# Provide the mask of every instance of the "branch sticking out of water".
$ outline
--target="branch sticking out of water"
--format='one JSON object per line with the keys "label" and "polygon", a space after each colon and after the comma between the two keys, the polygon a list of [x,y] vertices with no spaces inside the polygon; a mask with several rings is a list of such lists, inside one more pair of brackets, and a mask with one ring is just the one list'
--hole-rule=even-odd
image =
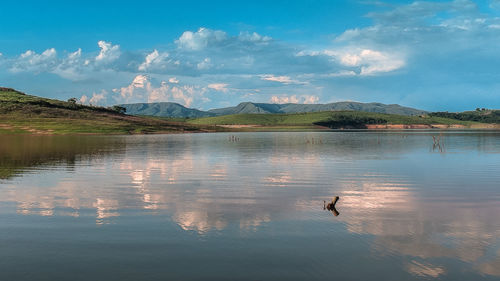
{"label": "branch sticking out of water", "polygon": [[338,216],[339,214],[340,213],[336,210],[335,206],[340,197],[339,196],[335,196],[331,202],[327,204],[326,205],[326,201],[324,201],[324,210],[328,210],[332,212],[335,215],[333,216]]}

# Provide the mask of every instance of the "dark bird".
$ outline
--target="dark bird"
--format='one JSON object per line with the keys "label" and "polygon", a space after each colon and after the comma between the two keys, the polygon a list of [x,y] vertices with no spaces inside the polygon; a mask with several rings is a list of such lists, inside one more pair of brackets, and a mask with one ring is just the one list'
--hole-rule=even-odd
{"label": "dark bird", "polygon": [[327,204],[326,205],[326,201],[324,201],[324,210],[328,210],[332,212],[336,217],[337,215],[338,217],[339,213],[336,209],[335,206],[338,200],[339,200],[339,196],[335,196],[331,202]]}

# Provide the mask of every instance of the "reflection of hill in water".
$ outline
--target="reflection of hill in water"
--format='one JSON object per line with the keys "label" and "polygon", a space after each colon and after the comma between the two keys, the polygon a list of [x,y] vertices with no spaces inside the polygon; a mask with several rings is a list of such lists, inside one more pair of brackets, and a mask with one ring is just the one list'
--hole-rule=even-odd
{"label": "reflection of hill in water", "polygon": [[[163,137],[157,136],[0,136],[0,179],[8,179],[25,171],[51,165],[66,165],[70,170],[78,162],[96,159],[102,156],[125,152],[127,145],[132,149],[137,146],[142,148],[138,150],[134,148],[134,153],[146,155],[158,152],[175,156],[189,151],[194,153],[198,153],[210,150],[222,151],[231,150],[243,161],[254,158],[256,153],[261,157],[266,157],[269,153],[273,155],[280,154],[296,157],[322,156],[345,157],[355,159],[373,159],[391,157],[412,152],[416,150],[430,150],[433,144],[432,137],[439,134],[435,132],[423,132],[415,134],[404,132],[374,132],[370,133],[350,132],[336,133],[247,134],[240,134],[241,141],[234,143],[227,142],[224,133],[219,136],[195,137],[188,135]],[[500,144],[495,138],[487,137],[494,133],[453,133],[447,132],[443,138],[442,144],[449,150],[476,150],[488,152],[499,152]],[[454,141],[450,144],[448,140],[453,136]],[[472,142],[467,140],[472,138],[476,140]]]}
{"label": "reflection of hill in water", "polygon": [[79,136],[0,136],[0,179],[7,179],[19,175],[28,170],[55,165],[59,166],[64,165],[69,169],[73,169],[76,162],[82,162],[98,158],[111,153],[115,153],[123,149],[125,144],[123,139],[116,138]]}
{"label": "reflection of hill in water", "polygon": [[[490,183],[479,179],[498,179],[498,162],[486,159],[474,163],[477,170],[464,170],[459,161],[431,153],[432,143],[431,133],[406,134],[366,133],[361,136],[357,133],[326,134],[320,133],[301,133],[297,134],[239,134],[240,142],[228,142],[227,134],[111,137],[54,138],[10,141],[12,149],[2,147],[2,168],[6,162],[17,172],[49,166],[75,169],[54,175],[50,172],[29,173],[13,182],[6,180],[0,190],[1,201],[14,203],[17,213],[50,216],[92,216],[98,224],[116,221],[126,212],[139,212],[149,215],[163,215],[177,224],[179,228],[203,235],[211,231],[223,231],[235,224],[243,231],[254,231],[267,224],[284,220],[319,220],[323,224],[343,222],[334,226],[350,234],[364,235],[374,251],[381,255],[409,258],[405,269],[416,276],[436,278],[447,273],[446,259],[455,259],[468,264],[481,273],[499,277],[500,255],[497,251],[500,221],[497,195],[485,200]],[[500,152],[497,138],[471,134],[445,135],[447,151]],[[335,217],[322,211],[323,201],[337,195],[342,196],[337,206],[341,216]],[[424,165],[409,165],[419,161],[432,161],[447,164],[446,178],[428,162]],[[464,193],[472,186],[482,196],[469,197]],[[39,184],[37,179],[48,178],[49,183]],[[321,137],[321,143],[310,141]]]}

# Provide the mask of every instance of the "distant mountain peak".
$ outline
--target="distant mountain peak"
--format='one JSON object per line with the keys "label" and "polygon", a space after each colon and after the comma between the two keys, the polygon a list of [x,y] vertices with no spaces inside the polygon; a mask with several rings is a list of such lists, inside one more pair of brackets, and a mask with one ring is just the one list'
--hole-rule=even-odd
{"label": "distant mountain peak", "polygon": [[143,103],[125,104],[119,105],[127,109],[126,110],[127,114],[136,115],[145,115],[163,117],[190,118],[195,118],[215,116],[214,114],[196,109],[188,108],[180,104],[173,102],[159,102],[157,103]]}
{"label": "distant mountain peak", "polygon": [[120,105],[126,108],[128,114],[139,115],[149,115],[167,117],[186,117],[193,118],[214,116],[238,114],[255,114],[278,113],[293,113],[346,110],[406,115],[419,115],[427,113],[425,111],[408,107],[401,106],[397,104],[385,104],[376,102],[370,103],[365,103],[350,101],[346,101],[323,104],[301,104],[287,103],[283,104],[267,103],[256,103],[248,101],[242,102],[235,106],[230,107],[213,109],[206,111],[188,108],[176,103],[170,102],[152,103],[128,104]]}

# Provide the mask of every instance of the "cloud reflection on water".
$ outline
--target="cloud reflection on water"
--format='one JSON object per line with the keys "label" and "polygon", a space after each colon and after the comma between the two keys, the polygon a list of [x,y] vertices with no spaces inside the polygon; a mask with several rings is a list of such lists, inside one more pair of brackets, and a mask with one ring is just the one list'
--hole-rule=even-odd
{"label": "cloud reflection on water", "polygon": [[[409,257],[404,269],[418,277],[435,278],[447,274],[447,267],[442,259],[449,258],[471,264],[475,269],[484,274],[500,276],[500,252],[492,252],[498,245],[500,219],[497,215],[500,211],[497,201],[485,202],[455,194],[440,194],[427,191],[418,178],[413,177],[411,173],[424,174],[425,170],[417,171],[401,170],[401,166],[412,164],[404,157],[420,147],[401,143],[411,138],[391,140],[385,147],[375,146],[372,151],[366,143],[344,140],[329,145],[327,137],[323,146],[308,147],[301,141],[294,141],[287,138],[275,138],[272,149],[246,142],[242,135],[242,142],[227,145],[209,138],[210,147],[206,148],[201,141],[191,137],[186,141],[177,136],[166,144],[160,141],[152,141],[124,143],[125,151],[95,160],[92,165],[81,165],[77,160],[73,171],[49,170],[26,174],[16,180],[0,184],[0,201],[16,203],[17,214],[26,215],[82,217],[92,213],[97,224],[116,223],[123,212],[133,210],[143,215],[164,215],[177,224],[180,229],[204,235],[214,231],[222,231],[235,224],[242,232],[259,230],[262,225],[284,220],[309,219],[330,223],[333,218],[321,216],[323,201],[338,194],[341,198],[337,206],[341,215],[334,220],[342,222],[348,232],[373,237],[371,247],[379,256],[398,256]],[[379,136],[366,142],[381,141]],[[365,156],[359,150],[370,151]]]}

